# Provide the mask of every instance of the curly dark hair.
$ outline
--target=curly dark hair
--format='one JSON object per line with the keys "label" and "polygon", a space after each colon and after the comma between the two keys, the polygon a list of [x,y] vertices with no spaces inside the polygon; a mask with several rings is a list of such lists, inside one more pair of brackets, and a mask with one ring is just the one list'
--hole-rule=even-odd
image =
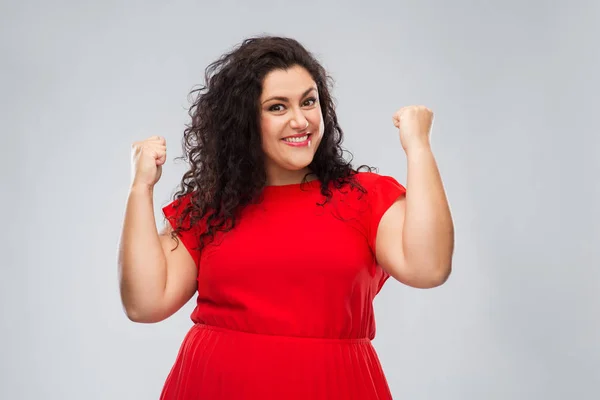
{"label": "curly dark hair", "polygon": [[182,143],[184,157],[179,157],[189,163],[190,169],[184,174],[178,190],[174,195],[174,201],[189,195],[190,201],[181,213],[171,236],[177,240],[177,234],[206,218],[207,229],[202,232],[198,240],[200,250],[212,239],[217,231],[228,231],[235,227],[238,214],[242,207],[259,200],[267,181],[260,133],[259,104],[264,78],[270,72],[278,69],[285,70],[299,65],[308,71],[317,85],[324,122],[324,135],[302,183],[306,182],[309,175],[315,175],[321,185],[321,193],[325,199],[320,205],[324,205],[332,196],[330,185],[338,189],[348,183],[364,193],[364,188],[352,176],[366,165],[354,170],[350,161],[344,158],[344,153],[350,153],[342,148],[343,132],[339,124],[330,90],[333,81],[316,58],[295,39],[269,36],[260,36],[247,39],[207,67],[205,71],[205,85],[189,93],[196,96],[189,110],[191,123],[186,126]]}

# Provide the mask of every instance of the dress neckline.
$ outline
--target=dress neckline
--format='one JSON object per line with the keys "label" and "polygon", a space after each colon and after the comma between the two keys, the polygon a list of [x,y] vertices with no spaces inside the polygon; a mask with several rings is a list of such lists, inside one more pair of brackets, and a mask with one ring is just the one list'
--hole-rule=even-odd
{"label": "dress neckline", "polygon": [[268,193],[293,192],[298,190],[303,191],[310,189],[321,188],[321,183],[319,179],[314,179],[309,181],[297,183],[288,184],[280,185],[266,185],[263,192]]}

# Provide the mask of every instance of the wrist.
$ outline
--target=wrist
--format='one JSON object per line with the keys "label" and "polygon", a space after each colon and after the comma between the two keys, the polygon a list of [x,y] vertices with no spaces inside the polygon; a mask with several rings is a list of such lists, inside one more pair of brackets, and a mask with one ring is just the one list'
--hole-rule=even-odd
{"label": "wrist", "polygon": [[130,186],[130,193],[138,193],[149,194],[153,194],[154,185],[148,185],[148,184],[133,182]]}
{"label": "wrist", "polygon": [[428,154],[433,152],[429,143],[420,143],[414,145],[408,146],[404,148],[407,157],[418,157],[424,154]]}

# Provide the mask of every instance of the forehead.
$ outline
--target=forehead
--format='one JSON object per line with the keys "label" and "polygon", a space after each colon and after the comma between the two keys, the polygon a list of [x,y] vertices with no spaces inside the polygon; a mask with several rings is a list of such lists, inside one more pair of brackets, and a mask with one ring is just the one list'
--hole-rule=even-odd
{"label": "forehead", "polygon": [[309,72],[302,67],[295,66],[285,70],[278,69],[274,70],[267,74],[263,82],[262,98],[276,95],[289,96],[299,96],[309,88],[316,87],[316,84]]}

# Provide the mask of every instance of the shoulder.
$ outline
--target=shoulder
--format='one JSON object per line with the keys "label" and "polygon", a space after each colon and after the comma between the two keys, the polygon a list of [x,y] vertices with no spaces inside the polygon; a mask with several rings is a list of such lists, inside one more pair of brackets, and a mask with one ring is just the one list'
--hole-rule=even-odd
{"label": "shoulder", "polygon": [[358,182],[366,188],[366,186],[372,186],[382,175],[379,174],[374,172],[366,171],[360,171],[362,172],[357,172],[354,176],[357,182]]}
{"label": "shoulder", "polygon": [[397,181],[397,179],[393,177],[388,175],[384,175],[373,172],[365,171],[363,172],[359,172],[354,175],[356,181],[368,192],[389,191],[401,192],[405,192],[405,187]]}
{"label": "shoulder", "polygon": [[167,204],[162,207],[163,214],[166,218],[174,227],[176,226],[187,230],[193,228],[199,229],[198,228],[203,227],[208,213],[203,216],[195,203],[194,196],[198,194],[194,191],[177,196]]}
{"label": "shoulder", "polygon": [[172,218],[181,216],[185,210],[190,208],[191,200],[193,193],[188,193],[186,194],[180,195],[173,199],[167,204],[162,207],[163,211],[168,218]]}

